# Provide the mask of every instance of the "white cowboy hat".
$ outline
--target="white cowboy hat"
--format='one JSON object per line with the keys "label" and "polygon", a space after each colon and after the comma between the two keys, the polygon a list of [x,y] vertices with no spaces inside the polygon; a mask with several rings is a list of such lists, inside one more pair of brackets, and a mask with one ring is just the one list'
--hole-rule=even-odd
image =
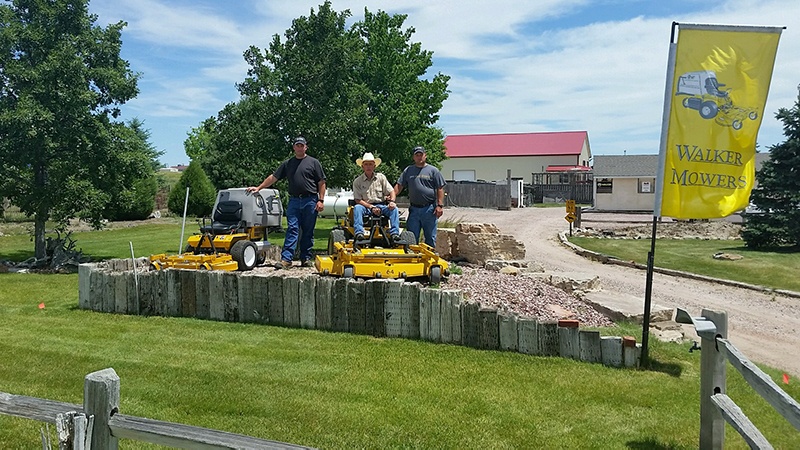
{"label": "white cowboy hat", "polygon": [[363,157],[356,160],[356,164],[360,167],[361,167],[363,162],[366,161],[374,161],[375,163],[375,167],[378,167],[381,163],[381,159],[379,158],[375,158],[373,154],[369,152],[368,152],[363,155]]}

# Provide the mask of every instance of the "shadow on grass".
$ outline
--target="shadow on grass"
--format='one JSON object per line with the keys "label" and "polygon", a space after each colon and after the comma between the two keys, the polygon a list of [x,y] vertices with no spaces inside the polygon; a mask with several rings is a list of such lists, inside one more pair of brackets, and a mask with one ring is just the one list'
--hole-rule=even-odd
{"label": "shadow on grass", "polygon": [[4,259],[10,261],[19,262],[24,261],[34,256],[34,251],[18,250],[19,251],[4,252],[0,252],[0,259]]}
{"label": "shadow on grass", "polygon": [[668,363],[657,361],[659,360],[650,359],[649,366],[647,367],[642,367],[641,370],[659,372],[675,377],[680,377],[682,373],[682,366],[678,364],[674,363]]}
{"label": "shadow on grass", "polygon": [[630,449],[639,450],[676,450],[680,449],[689,448],[690,447],[684,447],[678,446],[674,444],[669,444],[661,442],[655,438],[647,438],[642,440],[630,441],[626,443],[626,447]]}

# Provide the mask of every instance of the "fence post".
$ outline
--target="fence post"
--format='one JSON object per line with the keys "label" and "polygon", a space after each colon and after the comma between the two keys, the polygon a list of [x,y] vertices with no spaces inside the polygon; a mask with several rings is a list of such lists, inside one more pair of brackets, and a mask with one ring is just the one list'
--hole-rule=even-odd
{"label": "fence post", "polygon": [[85,378],[84,389],[84,411],[89,417],[94,416],[94,426],[92,432],[92,448],[107,450],[116,450],[118,446],[118,439],[112,435],[109,426],[109,420],[112,415],[118,412],[119,408],[120,386],[120,379],[112,367],[88,374]]}
{"label": "fence post", "polygon": [[712,340],[711,336],[701,336],[701,358],[700,371],[701,375],[700,394],[700,437],[699,448],[703,450],[708,449],[723,449],[724,441],[725,421],[720,411],[712,401],[711,397],[718,393],[726,394],[726,360],[724,354],[718,351],[716,337],[727,338],[727,313],[723,311],[717,311],[702,309],[701,315],[716,325],[716,335]]}

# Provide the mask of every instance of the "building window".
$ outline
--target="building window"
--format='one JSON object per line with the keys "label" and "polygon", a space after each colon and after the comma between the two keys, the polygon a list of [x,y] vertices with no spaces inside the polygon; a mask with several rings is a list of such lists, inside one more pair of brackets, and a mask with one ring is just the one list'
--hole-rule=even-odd
{"label": "building window", "polygon": [[613,187],[613,180],[609,178],[605,178],[601,179],[597,179],[596,190],[597,194],[604,193],[612,193]]}
{"label": "building window", "polygon": [[653,194],[655,189],[655,183],[654,179],[638,179],[638,193]]}

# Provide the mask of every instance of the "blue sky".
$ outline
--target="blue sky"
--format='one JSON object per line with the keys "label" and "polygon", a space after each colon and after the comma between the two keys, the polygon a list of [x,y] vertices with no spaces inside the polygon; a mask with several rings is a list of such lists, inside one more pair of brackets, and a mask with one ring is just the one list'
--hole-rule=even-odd
{"label": "blue sky", "polygon": [[[786,26],[781,38],[764,119],[758,140],[761,151],[783,140],[782,124],[773,117],[778,108],[792,106],[797,98],[800,81],[800,1],[794,0],[535,0],[404,0],[382,1],[333,0],[334,11],[350,10],[354,21],[362,18],[364,8],[408,15],[406,25],[416,29],[413,39],[434,53],[431,71],[450,75],[450,96],[441,110],[438,125],[447,134],[467,134],[587,130],[593,155],[654,154],[658,152],[668,48],[672,22]],[[317,9],[322,0],[243,0],[239,1],[191,0],[91,0],[90,8],[102,26],[122,20],[129,24],[123,31],[122,55],[139,74],[140,95],[123,106],[123,120],[139,117],[151,133],[151,142],[165,153],[160,160],[169,166],[189,162],[182,145],[189,131],[239,97],[234,84],[243,80],[248,68],[241,55],[251,44],[264,49],[275,34],[283,35],[293,19]]]}

